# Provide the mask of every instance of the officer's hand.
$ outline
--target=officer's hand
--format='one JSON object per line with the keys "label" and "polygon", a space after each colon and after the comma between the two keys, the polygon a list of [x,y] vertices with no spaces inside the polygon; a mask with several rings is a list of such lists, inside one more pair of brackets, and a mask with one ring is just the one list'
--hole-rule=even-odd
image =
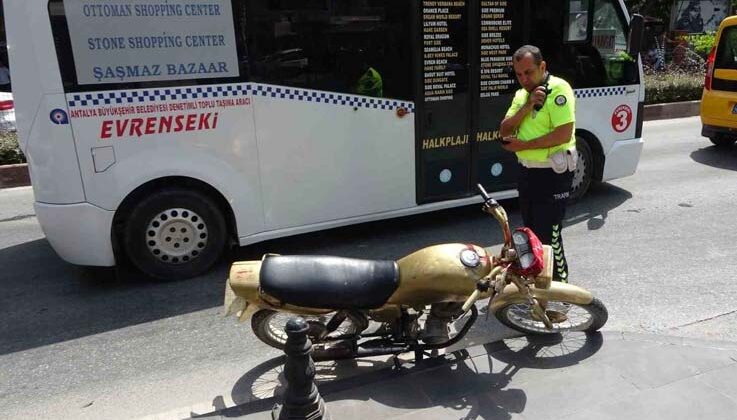
{"label": "officer's hand", "polygon": [[509,136],[502,139],[501,143],[503,148],[508,151],[513,152],[521,151],[526,149],[526,144],[522,141],[513,136]]}
{"label": "officer's hand", "polygon": [[538,86],[529,96],[529,105],[533,106],[538,105],[542,106],[544,103],[547,95],[544,86]]}

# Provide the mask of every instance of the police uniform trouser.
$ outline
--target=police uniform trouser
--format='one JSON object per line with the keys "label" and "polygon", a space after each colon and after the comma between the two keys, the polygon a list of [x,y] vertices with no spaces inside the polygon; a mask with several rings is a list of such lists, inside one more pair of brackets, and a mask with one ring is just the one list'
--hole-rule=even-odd
{"label": "police uniform trouser", "polygon": [[562,222],[565,215],[566,203],[569,197],[574,172],[567,171],[561,174],[556,174],[551,168],[529,168],[519,165],[519,177],[518,181],[519,201],[523,222],[525,226],[533,230],[543,244],[549,244],[553,248],[554,258],[553,279],[560,281],[567,282],[568,276],[568,268],[564,252],[562,234]]}

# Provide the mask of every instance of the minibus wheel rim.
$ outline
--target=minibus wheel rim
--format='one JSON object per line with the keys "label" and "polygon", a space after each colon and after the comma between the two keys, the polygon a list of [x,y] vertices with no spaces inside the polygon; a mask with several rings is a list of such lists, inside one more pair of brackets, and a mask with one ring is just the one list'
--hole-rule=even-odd
{"label": "minibus wheel rim", "polygon": [[171,208],[161,212],[149,221],[146,231],[146,243],[151,254],[158,260],[167,264],[185,264],[199,257],[207,245],[209,234],[206,222],[200,215],[189,209],[181,208]]}

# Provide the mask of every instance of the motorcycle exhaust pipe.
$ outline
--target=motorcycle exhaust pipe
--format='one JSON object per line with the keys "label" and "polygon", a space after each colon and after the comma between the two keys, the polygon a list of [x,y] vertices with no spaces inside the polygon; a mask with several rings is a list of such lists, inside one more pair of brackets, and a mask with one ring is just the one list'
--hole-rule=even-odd
{"label": "motorcycle exhaust pipe", "polygon": [[474,304],[471,308],[471,314],[470,318],[464,325],[459,333],[449,340],[445,342],[436,344],[410,345],[367,348],[355,348],[344,346],[337,346],[322,350],[317,350],[313,352],[313,360],[318,361],[338,360],[389,355],[395,355],[403,353],[439,349],[448,347],[460,341],[468,332],[478,316],[478,311]]}
{"label": "motorcycle exhaust pipe", "polygon": [[313,360],[318,361],[340,360],[388,355],[394,355],[412,351],[412,347],[408,346],[398,346],[371,348],[367,349],[363,348],[353,349],[346,347],[335,347],[323,350],[313,352]]}

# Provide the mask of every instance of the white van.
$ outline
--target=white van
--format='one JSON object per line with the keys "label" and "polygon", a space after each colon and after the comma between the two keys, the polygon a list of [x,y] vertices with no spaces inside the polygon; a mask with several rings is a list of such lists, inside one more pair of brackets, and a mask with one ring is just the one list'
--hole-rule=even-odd
{"label": "white van", "polygon": [[516,158],[499,147],[498,126],[518,85],[508,69],[514,49],[528,42],[540,46],[551,71],[572,83],[577,96],[577,137],[582,160],[572,189],[580,197],[592,180],[608,180],[634,174],[641,152],[643,90],[640,63],[625,61],[629,18],[621,0],[418,1],[390,0],[4,0],[4,6],[18,127],[23,149],[29,159],[38,219],[50,243],[61,257],[73,264],[111,266],[125,259],[155,278],[184,278],[204,272],[217,260],[230,240],[245,245],[273,238],[478,202],[473,186],[480,181],[496,198],[515,197]]}

